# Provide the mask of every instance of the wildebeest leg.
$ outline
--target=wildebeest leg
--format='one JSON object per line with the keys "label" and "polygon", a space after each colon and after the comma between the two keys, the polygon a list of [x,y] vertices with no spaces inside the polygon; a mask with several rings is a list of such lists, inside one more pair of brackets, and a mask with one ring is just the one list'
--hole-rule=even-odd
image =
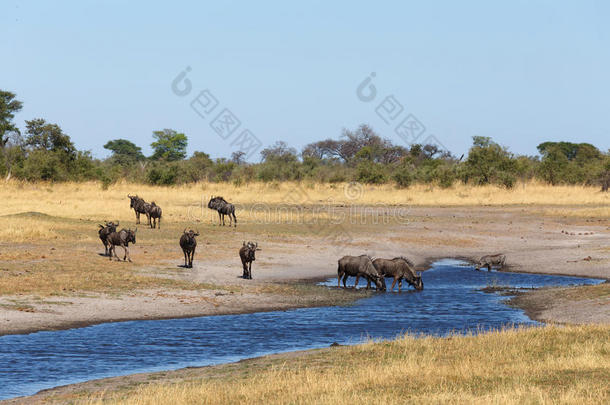
{"label": "wildebeest leg", "polygon": [[124,249],[125,249],[127,258],[129,262],[132,262],[130,256],[130,254],[128,246],[125,246]]}
{"label": "wildebeest leg", "polygon": [[222,218],[222,226],[225,226],[225,214],[223,213],[221,214]]}
{"label": "wildebeest leg", "polygon": [[233,218],[234,222],[234,227],[238,226],[237,225],[237,222],[236,217],[234,213],[232,213]]}
{"label": "wildebeest leg", "polygon": [[402,282],[402,278],[400,278],[398,284],[398,290],[399,294],[401,292]]}
{"label": "wildebeest leg", "polygon": [[395,277],[391,286],[390,292],[391,291],[393,291],[396,283],[398,279],[398,278]]}
{"label": "wildebeest leg", "polygon": [[491,272],[492,267],[491,264],[487,264],[488,273],[490,270]]}
{"label": "wildebeest leg", "polygon": [[193,266],[193,260],[195,251],[194,248],[191,252],[189,262],[189,267],[192,268]]}
{"label": "wildebeest leg", "polygon": [[348,275],[346,272],[343,276],[343,282],[344,288],[347,288],[346,285],[347,280],[349,276]]}
{"label": "wildebeest leg", "polygon": [[367,278],[367,285],[366,290],[368,290],[370,288],[371,284],[371,279],[369,278]]}
{"label": "wildebeest leg", "polygon": [[355,283],[353,288],[356,289],[359,282],[360,275],[356,275],[356,278]]}
{"label": "wildebeest leg", "polygon": [[339,272],[338,273],[338,278],[337,280],[338,284],[338,288],[340,288],[340,284],[341,278],[343,275],[343,273]]}
{"label": "wildebeest leg", "polygon": [[219,219],[219,227],[221,224],[221,215],[220,211],[218,211]]}
{"label": "wildebeest leg", "polygon": [[184,266],[186,269],[187,265],[187,252],[184,248],[183,250],[184,258]]}
{"label": "wildebeest leg", "polygon": [[136,215],[136,224],[140,224],[140,213],[137,211],[135,211]]}
{"label": "wildebeest leg", "polygon": [[161,217],[159,217],[158,220],[158,229],[160,229]]}
{"label": "wildebeest leg", "polygon": [[111,244],[110,243],[109,251],[108,256],[109,254],[109,259],[111,262],[112,258],[113,252],[113,247],[115,247]]}

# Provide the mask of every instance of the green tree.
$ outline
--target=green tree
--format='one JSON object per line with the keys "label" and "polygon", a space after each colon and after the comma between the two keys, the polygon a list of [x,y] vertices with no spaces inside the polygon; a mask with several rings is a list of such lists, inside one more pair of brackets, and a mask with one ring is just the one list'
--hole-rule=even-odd
{"label": "green tree", "polygon": [[103,147],[108,150],[112,151],[112,161],[122,166],[130,165],[145,158],[141,151],[141,148],[129,141],[124,139],[115,139],[107,142]]}
{"label": "green tree", "polygon": [[513,186],[515,181],[516,167],[516,162],[510,152],[505,148],[494,142],[489,137],[473,136],[473,145],[470,149],[462,171],[463,178],[465,182],[472,182],[479,185],[492,183],[501,184],[509,188]]}
{"label": "green tree", "polygon": [[43,119],[37,118],[26,122],[26,134],[25,144],[35,150],[44,150],[57,152],[59,151],[64,152],[71,157],[75,157],[76,149],[69,136],[63,132],[57,124],[48,123]]}
{"label": "green tree", "polygon": [[15,100],[16,94],[6,91],[0,90],[0,148],[4,148],[8,140],[11,133],[19,133],[19,130],[12,121],[14,117],[14,114],[22,109],[22,102]]}
{"label": "green tree", "polygon": [[151,144],[154,152],[150,159],[156,160],[175,161],[184,159],[186,156],[186,149],[188,141],[186,135],[171,129],[165,129],[161,131],[153,131],[153,137],[156,141]]}

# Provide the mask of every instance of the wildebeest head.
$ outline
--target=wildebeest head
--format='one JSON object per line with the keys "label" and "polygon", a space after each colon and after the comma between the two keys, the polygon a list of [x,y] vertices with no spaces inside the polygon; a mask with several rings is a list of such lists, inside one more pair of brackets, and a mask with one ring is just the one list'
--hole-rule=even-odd
{"label": "wildebeest head", "polygon": [[187,232],[185,227],[183,234],[188,236],[189,239],[193,239],[195,237],[200,235],[200,234],[197,230],[196,232],[191,229]]}
{"label": "wildebeest head", "polygon": [[128,229],[127,231],[126,242],[136,244],[136,236],[137,228],[134,230]]}
{"label": "wildebeest head", "polygon": [[135,208],[135,206],[140,197],[136,196],[138,195],[132,196],[128,194],[128,198],[130,198],[130,208]]}
{"label": "wildebeest head", "polygon": [[262,249],[258,248],[258,242],[254,243],[249,241],[246,243],[244,240],[243,245],[245,247],[247,247],[247,251],[246,255],[249,260],[251,261],[255,261],[255,253],[257,250],[261,250]]}
{"label": "wildebeest head", "polygon": [[421,272],[415,276],[412,284],[416,290],[420,290],[420,291],[424,289],[424,286],[421,274]]}

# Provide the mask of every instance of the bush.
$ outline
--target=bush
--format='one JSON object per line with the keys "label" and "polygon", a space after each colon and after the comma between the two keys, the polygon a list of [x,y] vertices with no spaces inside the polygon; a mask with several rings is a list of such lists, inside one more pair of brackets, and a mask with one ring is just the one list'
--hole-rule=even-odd
{"label": "bush", "polygon": [[368,161],[364,161],[359,163],[357,169],[357,181],[362,183],[377,184],[381,184],[386,182],[386,176],[383,169],[382,165],[374,163]]}

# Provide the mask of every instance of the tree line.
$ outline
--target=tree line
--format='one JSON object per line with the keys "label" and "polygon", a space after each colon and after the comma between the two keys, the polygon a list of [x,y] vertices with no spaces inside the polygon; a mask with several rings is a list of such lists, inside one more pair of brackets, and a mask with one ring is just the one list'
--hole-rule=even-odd
{"label": "tree line", "polygon": [[60,126],[40,118],[26,120],[23,134],[14,123],[14,114],[22,109],[23,103],[17,100],[14,93],[0,90],[0,175],[7,179],[12,177],[29,181],[75,181],[98,180],[107,185],[122,179],[130,181],[160,185],[169,185],[201,181],[244,183],[252,181],[296,181],[308,179],[328,183],[352,181],[375,184],[390,183],[405,188],[415,183],[432,184],[447,188],[458,182],[475,185],[496,184],[510,189],[519,181],[538,179],[553,185],[564,184],[598,185],[606,192],[610,185],[610,151],[601,151],[589,143],[545,142],[537,146],[539,156],[527,156],[514,154],[488,137],[474,136],[472,145],[466,156],[457,157],[437,145],[429,144],[397,145],[381,137],[369,125],[362,125],[354,130],[344,130],[340,136],[308,144],[300,152],[281,141],[262,150],[260,163],[247,163],[243,152],[234,152],[230,158],[211,159],[207,153],[198,151],[187,157],[188,137],[170,128],[152,132],[152,156],[145,156],[140,147],[125,139],[109,140],[103,147],[112,153],[107,159],[96,159],[87,151],[78,150]]}

